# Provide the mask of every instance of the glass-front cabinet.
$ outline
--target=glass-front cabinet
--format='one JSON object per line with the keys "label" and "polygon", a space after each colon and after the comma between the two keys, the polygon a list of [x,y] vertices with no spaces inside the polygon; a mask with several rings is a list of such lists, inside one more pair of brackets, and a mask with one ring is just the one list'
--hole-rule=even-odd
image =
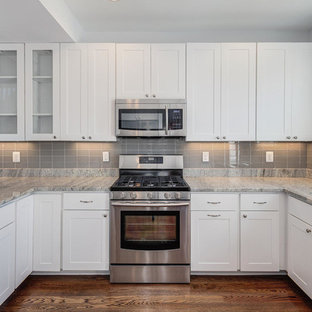
{"label": "glass-front cabinet", "polygon": [[0,140],[3,141],[24,140],[24,44],[0,44]]}
{"label": "glass-front cabinet", "polygon": [[26,80],[26,140],[56,140],[60,138],[59,93],[59,44],[26,44],[26,55],[25,59],[26,64],[25,68]]}

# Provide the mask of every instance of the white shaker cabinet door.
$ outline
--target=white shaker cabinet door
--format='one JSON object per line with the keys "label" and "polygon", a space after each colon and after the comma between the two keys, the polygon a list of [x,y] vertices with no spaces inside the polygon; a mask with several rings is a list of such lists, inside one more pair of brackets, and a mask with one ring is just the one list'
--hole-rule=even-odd
{"label": "white shaker cabinet door", "polygon": [[56,272],[60,271],[61,249],[61,222],[62,200],[62,196],[59,194],[38,194],[34,196],[34,246],[33,271],[49,271]]}
{"label": "white shaker cabinet door", "polygon": [[261,141],[286,141],[291,139],[291,113],[292,91],[292,74],[293,60],[292,53],[293,45],[288,43],[258,43],[257,59],[257,140]]}
{"label": "white shaker cabinet door", "polygon": [[237,271],[238,267],[238,217],[237,212],[231,211],[191,211],[191,226],[192,230],[191,237],[191,267],[192,271]]}
{"label": "white shaker cabinet door", "polygon": [[292,93],[291,116],[291,141],[312,141],[312,87],[312,43],[293,43],[294,47],[293,73],[292,74]]}
{"label": "white shaker cabinet door", "polygon": [[279,213],[270,211],[241,211],[241,271],[279,271]]}
{"label": "white shaker cabinet door", "polygon": [[33,267],[33,196],[29,196],[29,197],[19,200],[16,205],[16,259],[15,282],[15,289],[32,273]]}
{"label": "white shaker cabinet door", "polygon": [[65,211],[63,213],[63,270],[108,270],[109,264],[109,211]]}
{"label": "white shaker cabinet door", "polygon": [[185,99],[185,69],[186,65],[185,52],[185,44],[151,44],[151,94],[152,98],[165,99]]}
{"label": "white shaker cabinet door", "polygon": [[87,140],[88,134],[88,52],[88,44],[61,44],[61,140]]}
{"label": "white shaker cabinet door", "polygon": [[241,141],[251,141],[255,140],[256,96],[256,43],[226,43],[222,45],[222,55],[221,60],[222,64],[221,79],[221,139],[228,141],[230,140]]}
{"label": "white shaker cabinet door", "polygon": [[0,305],[14,292],[15,286],[14,280],[15,276],[15,223],[12,223],[1,229],[0,230]]}
{"label": "white shaker cabinet door", "polygon": [[288,274],[291,279],[303,290],[304,290],[309,297],[312,298],[312,269],[311,265],[312,261],[312,226],[291,215],[288,215]]}
{"label": "white shaker cabinet door", "polygon": [[116,94],[117,99],[135,99],[150,98],[150,44],[116,44]]}
{"label": "white shaker cabinet door", "polygon": [[88,126],[89,124],[88,140],[97,141],[116,141],[115,132],[115,115],[114,111],[115,107],[115,44],[88,44],[88,53],[89,63],[88,67],[89,71],[89,90],[88,95],[89,99],[88,103],[89,119]]}
{"label": "white shaker cabinet door", "polygon": [[221,44],[207,43],[191,43],[187,45],[187,137],[187,141],[216,141],[220,140],[220,105],[221,87],[220,82],[221,74]]}

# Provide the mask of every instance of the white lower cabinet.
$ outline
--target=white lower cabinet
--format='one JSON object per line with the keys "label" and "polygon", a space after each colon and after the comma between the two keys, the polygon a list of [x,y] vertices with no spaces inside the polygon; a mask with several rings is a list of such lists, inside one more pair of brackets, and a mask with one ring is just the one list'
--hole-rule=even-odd
{"label": "white lower cabinet", "polygon": [[312,206],[290,197],[289,196],[288,205],[288,247],[288,276],[312,299],[312,222]]}
{"label": "white lower cabinet", "polygon": [[191,257],[191,267],[192,271],[236,271],[238,268],[238,219],[237,212],[233,211],[191,211],[192,240],[191,243],[192,248]]}
{"label": "white lower cabinet", "polygon": [[241,211],[241,271],[279,271],[279,213],[276,211]]}
{"label": "white lower cabinet", "polygon": [[33,271],[55,272],[60,271],[61,265],[60,266],[61,256],[61,223],[62,201],[62,194],[36,194],[34,197],[34,236],[33,259]]}
{"label": "white lower cabinet", "polygon": [[16,250],[15,273],[15,289],[32,273],[33,261],[33,196],[29,196],[29,197],[19,200],[16,205]]}
{"label": "white lower cabinet", "polygon": [[64,210],[63,215],[63,270],[108,270],[109,266],[109,210],[87,211]]}

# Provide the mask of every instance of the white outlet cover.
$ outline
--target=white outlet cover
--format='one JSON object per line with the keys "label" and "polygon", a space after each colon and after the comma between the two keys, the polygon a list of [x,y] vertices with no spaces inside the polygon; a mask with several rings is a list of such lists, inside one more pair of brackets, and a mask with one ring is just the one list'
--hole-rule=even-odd
{"label": "white outlet cover", "polygon": [[272,151],[267,151],[266,154],[266,162],[273,162],[274,160],[274,152]]}
{"label": "white outlet cover", "polygon": [[205,162],[209,162],[209,152],[203,152],[202,155],[202,161]]}
{"label": "white outlet cover", "polygon": [[109,162],[109,152],[103,152],[103,162]]}
{"label": "white outlet cover", "polygon": [[19,163],[20,161],[20,152],[13,152],[12,155],[12,161],[15,163]]}

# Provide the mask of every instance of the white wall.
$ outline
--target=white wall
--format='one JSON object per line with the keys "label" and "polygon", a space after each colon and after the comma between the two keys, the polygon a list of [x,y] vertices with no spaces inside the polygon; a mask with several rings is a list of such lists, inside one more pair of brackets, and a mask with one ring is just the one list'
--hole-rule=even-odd
{"label": "white wall", "polygon": [[312,32],[308,31],[279,31],[275,30],[269,31],[237,31],[234,30],[230,31],[217,31],[195,32],[107,32],[91,33],[86,32],[80,36],[82,42],[158,42],[263,42],[278,41],[282,42],[295,41],[312,41]]}

